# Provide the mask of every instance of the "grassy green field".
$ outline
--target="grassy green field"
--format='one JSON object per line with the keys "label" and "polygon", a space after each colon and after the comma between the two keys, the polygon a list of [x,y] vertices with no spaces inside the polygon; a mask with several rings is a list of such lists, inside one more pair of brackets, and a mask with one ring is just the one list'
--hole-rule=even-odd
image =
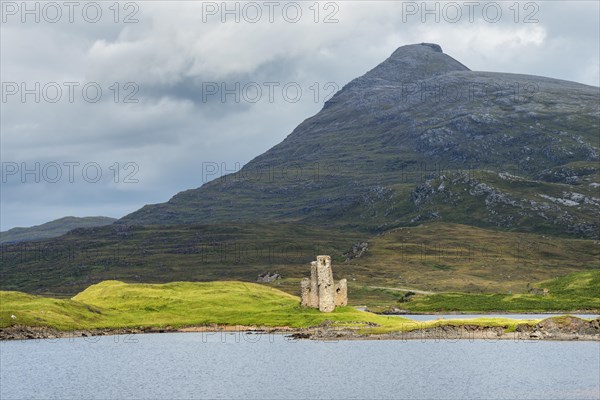
{"label": "grassy green field", "polygon": [[[362,257],[334,264],[335,279],[347,278],[351,295],[349,300],[351,305],[364,305],[379,311],[394,306],[416,312],[471,311],[539,312],[543,311],[598,310],[600,294],[598,278],[585,285],[591,277],[600,275],[600,248],[594,240],[559,238],[535,234],[496,231],[457,224],[431,223],[409,228],[397,228],[369,240],[369,249]],[[271,285],[291,293],[298,293],[299,278],[289,278],[290,274],[284,274],[284,279]],[[528,295],[529,287],[546,287],[551,291],[549,296]],[[411,303],[398,303],[409,289],[418,292]],[[428,296],[421,295],[418,290],[435,293]]]}
{"label": "grassy green field", "polygon": [[92,286],[68,300],[29,295],[18,292],[0,292],[0,326],[4,327],[14,324],[34,326],[49,326],[64,330],[76,329],[138,327],[175,327],[213,325],[244,325],[301,327],[317,325],[327,319],[343,322],[381,322],[388,319],[374,314],[360,312],[351,307],[342,307],[332,314],[325,314],[313,309],[300,308],[299,298],[273,288],[258,284],[239,282],[177,282],[165,284],[128,284],[117,281],[106,281]]}
{"label": "grassy green field", "polygon": [[596,269],[600,268],[600,247],[594,240],[562,238],[526,233],[496,231],[458,224],[436,222],[413,227],[396,228],[369,240],[369,248],[363,257],[341,264],[334,265],[334,271],[357,284],[394,288],[405,287],[435,292],[508,293],[526,293],[528,284],[561,277],[570,273]]}
{"label": "grassy green field", "polygon": [[[576,311],[596,313],[600,312],[600,269],[582,272],[572,273],[566,276],[540,282],[532,286],[539,289],[545,288],[549,290],[548,295],[526,294],[499,294],[441,293],[429,295],[415,295],[408,301],[397,303],[396,307],[416,313],[423,312],[512,312],[516,313],[523,312],[571,312]],[[377,311],[382,311],[386,308],[376,306],[370,309]]]}
{"label": "grassy green field", "polygon": [[[0,329],[16,325],[50,327],[65,331],[81,329],[167,327],[203,326],[216,324],[221,325],[232,325],[303,328],[318,325],[327,320],[335,326],[352,328],[364,333],[381,333],[442,325],[459,325],[465,322],[446,320],[417,323],[404,318],[383,316],[357,310],[351,307],[339,307],[332,313],[322,313],[317,310],[299,307],[299,298],[263,285],[239,282],[220,282],[202,283],[180,282],[165,284],[128,284],[117,281],[107,281],[92,286],[68,300],[28,295],[17,292],[0,292]],[[469,325],[501,326],[508,330],[514,329],[517,321],[505,319],[482,318],[468,321]]]}
{"label": "grassy green field", "polygon": [[[334,229],[330,227],[310,227],[299,224],[205,225],[162,227],[102,227],[63,236],[60,241],[34,242],[3,248],[0,266],[0,290],[19,291],[53,297],[70,298],[93,284],[107,280],[117,280],[129,283],[240,281],[255,282],[258,275],[267,272],[279,272],[283,278],[270,286],[297,296],[300,279],[309,275],[309,263],[318,254],[332,254],[334,279],[347,278],[351,293],[350,306],[365,305],[370,307],[394,307],[408,289],[440,293],[454,292],[487,295],[527,294],[527,285],[597,268],[600,248],[593,240],[551,237],[538,234],[498,231],[457,224],[434,222],[412,227],[395,228],[380,235]],[[346,261],[344,254],[357,242],[368,241],[368,249],[361,257]]]}

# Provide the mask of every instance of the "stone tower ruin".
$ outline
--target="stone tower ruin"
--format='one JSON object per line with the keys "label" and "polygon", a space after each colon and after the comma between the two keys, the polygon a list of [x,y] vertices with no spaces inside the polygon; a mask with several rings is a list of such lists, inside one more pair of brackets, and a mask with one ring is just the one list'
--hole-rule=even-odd
{"label": "stone tower ruin", "polygon": [[336,283],[333,279],[331,264],[331,257],[326,255],[319,255],[316,261],[311,262],[311,271],[310,278],[304,278],[301,282],[301,305],[307,307],[317,308],[322,312],[330,312],[334,311],[336,306],[347,306],[347,279],[342,279]]}

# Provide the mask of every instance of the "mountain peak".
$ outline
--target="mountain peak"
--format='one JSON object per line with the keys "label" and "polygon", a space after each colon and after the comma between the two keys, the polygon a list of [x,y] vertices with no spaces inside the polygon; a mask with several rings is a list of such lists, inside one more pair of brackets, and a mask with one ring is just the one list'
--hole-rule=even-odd
{"label": "mountain peak", "polygon": [[395,50],[390,57],[360,78],[371,80],[383,80],[395,83],[399,83],[430,78],[434,76],[456,71],[471,71],[466,66],[444,53],[440,45],[432,43],[415,44],[402,46]]}
{"label": "mountain peak", "polygon": [[[345,86],[330,99],[319,113],[300,124],[285,140],[251,161],[240,172],[209,182],[200,188],[179,193],[166,203],[148,206],[119,220],[121,224],[240,223],[294,221],[321,226],[377,231],[439,219],[454,223],[494,227],[530,232],[571,234],[578,237],[598,238],[600,207],[595,201],[594,185],[598,182],[598,88],[540,77],[489,72],[474,72],[443,52],[439,45],[424,43],[400,47],[374,69]],[[540,90],[516,96],[508,89],[532,85]],[[286,174],[290,168],[300,173],[293,177]]]}
{"label": "mountain peak", "polygon": [[402,46],[395,50],[391,57],[393,57],[397,54],[401,53],[407,50],[424,51],[433,51],[439,53],[444,53],[440,45],[433,43],[421,43],[417,44],[406,45]]}
{"label": "mountain peak", "polygon": [[443,53],[441,46],[437,44],[431,43],[422,43],[419,45],[424,46],[426,46],[432,48],[434,51]]}

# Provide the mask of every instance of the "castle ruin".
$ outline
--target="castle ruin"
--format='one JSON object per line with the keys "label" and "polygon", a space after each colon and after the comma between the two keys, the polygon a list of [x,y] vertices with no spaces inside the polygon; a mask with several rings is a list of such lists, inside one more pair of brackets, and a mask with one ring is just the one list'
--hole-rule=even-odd
{"label": "castle ruin", "polygon": [[310,278],[304,278],[301,282],[301,305],[306,307],[317,308],[322,312],[330,312],[334,311],[336,306],[346,306],[348,301],[347,296],[347,279],[342,279],[336,283],[333,279],[331,264],[331,257],[326,255],[319,255],[316,261],[311,261],[311,271]]}

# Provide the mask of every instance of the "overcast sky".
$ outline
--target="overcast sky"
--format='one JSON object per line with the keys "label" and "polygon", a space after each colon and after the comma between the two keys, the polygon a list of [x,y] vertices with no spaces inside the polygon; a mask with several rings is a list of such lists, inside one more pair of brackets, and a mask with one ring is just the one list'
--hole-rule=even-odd
{"label": "overcast sky", "polygon": [[2,101],[1,106],[1,229],[40,224],[66,215],[120,217],[148,204],[166,201],[179,191],[197,187],[218,175],[205,173],[216,165],[232,171],[281,141],[302,121],[319,111],[329,94],[386,59],[400,45],[424,42],[439,43],[445,52],[472,69],[534,74],[599,86],[599,1],[582,1],[490,2],[470,6],[465,2],[430,2],[425,11],[419,2],[370,1],[302,2],[229,2],[225,11],[221,2],[179,1],[155,1],[115,2],[58,3],[28,2],[26,11],[20,1],[2,1],[1,48]]}

